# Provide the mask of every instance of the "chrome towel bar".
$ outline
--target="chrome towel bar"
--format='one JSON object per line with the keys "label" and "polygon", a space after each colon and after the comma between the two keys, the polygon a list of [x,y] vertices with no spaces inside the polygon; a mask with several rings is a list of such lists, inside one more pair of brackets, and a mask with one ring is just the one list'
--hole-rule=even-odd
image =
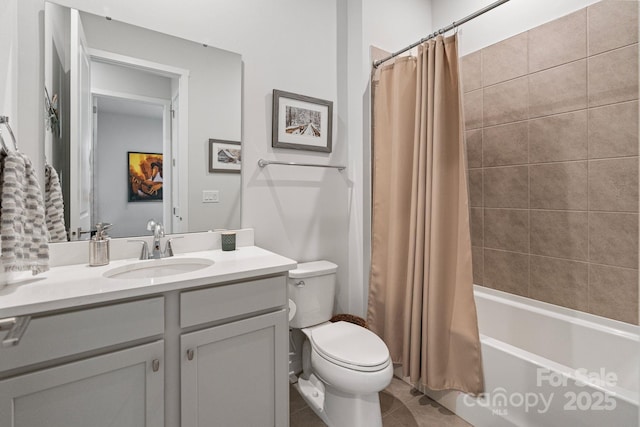
{"label": "chrome towel bar", "polygon": [[346,169],[346,166],[338,166],[330,165],[314,164],[306,163],[288,162],[274,161],[259,159],[258,162],[259,167],[263,168],[268,165],[281,165],[292,166],[315,167],[330,168],[337,169],[340,171]]}

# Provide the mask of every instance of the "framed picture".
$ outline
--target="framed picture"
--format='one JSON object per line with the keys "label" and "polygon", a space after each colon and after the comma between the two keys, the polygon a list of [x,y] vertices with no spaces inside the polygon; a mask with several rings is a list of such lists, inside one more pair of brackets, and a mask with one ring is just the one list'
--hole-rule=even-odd
{"label": "framed picture", "polygon": [[332,113],[333,102],[277,90],[273,90],[273,99],[272,146],[276,148],[285,148],[324,152],[332,152]]}
{"label": "framed picture", "polygon": [[127,152],[128,172],[128,202],[154,201],[162,201],[163,197],[163,154],[159,153]]}
{"label": "framed picture", "polygon": [[240,172],[241,168],[241,143],[239,142],[209,139],[209,172]]}

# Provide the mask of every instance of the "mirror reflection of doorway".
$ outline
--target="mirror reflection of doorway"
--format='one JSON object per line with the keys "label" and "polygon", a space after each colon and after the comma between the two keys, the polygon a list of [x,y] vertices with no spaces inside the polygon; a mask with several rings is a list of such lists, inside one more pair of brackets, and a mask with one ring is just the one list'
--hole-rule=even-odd
{"label": "mirror reflection of doorway", "polygon": [[[113,237],[123,237],[142,234],[148,220],[153,218],[164,223],[170,227],[171,222],[164,219],[164,203],[170,204],[171,197],[170,186],[170,177],[166,176],[162,163],[162,154],[166,152],[165,141],[170,124],[165,122],[169,115],[170,106],[168,102],[150,102],[121,97],[94,95],[93,179],[94,183],[93,202],[93,223],[104,222],[114,223],[114,227],[110,233]],[[131,152],[148,154],[151,163],[147,165],[143,156],[131,157]],[[140,194],[133,202],[130,194],[133,183]],[[163,185],[161,201],[150,194],[158,195],[158,185]],[[144,183],[152,183],[146,192]],[[131,161],[135,170],[130,173]],[[171,173],[169,167],[166,172]]]}

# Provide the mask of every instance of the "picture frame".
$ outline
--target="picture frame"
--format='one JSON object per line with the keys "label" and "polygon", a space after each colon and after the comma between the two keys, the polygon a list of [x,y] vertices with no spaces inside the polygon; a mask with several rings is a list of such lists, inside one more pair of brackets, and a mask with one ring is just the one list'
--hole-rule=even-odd
{"label": "picture frame", "polygon": [[332,152],[333,110],[333,102],[307,96],[273,89],[272,147],[331,153]]}
{"label": "picture frame", "polygon": [[128,202],[138,202],[163,201],[163,154],[134,151],[128,151],[127,156],[128,175],[127,184],[128,188],[127,192],[128,196]]}
{"label": "picture frame", "polygon": [[233,172],[238,173],[241,171],[242,155],[242,151],[241,142],[237,141],[230,141],[213,139],[209,139],[209,173],[220,172]]}

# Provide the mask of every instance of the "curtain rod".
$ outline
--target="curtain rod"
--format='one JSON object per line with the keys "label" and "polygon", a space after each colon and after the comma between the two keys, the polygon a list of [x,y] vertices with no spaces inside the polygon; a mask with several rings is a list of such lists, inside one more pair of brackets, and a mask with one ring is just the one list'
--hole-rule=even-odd
{"label": "curtain rod", "polygon": [[385,58],[373,62],[373,67],[376,68],[383,63],[427,41],[439,35],[447,32],[501,5],[509,1],[510,0],[499,0],[495,2],[451,24],[438,30],[424,38],[392,54]]}

